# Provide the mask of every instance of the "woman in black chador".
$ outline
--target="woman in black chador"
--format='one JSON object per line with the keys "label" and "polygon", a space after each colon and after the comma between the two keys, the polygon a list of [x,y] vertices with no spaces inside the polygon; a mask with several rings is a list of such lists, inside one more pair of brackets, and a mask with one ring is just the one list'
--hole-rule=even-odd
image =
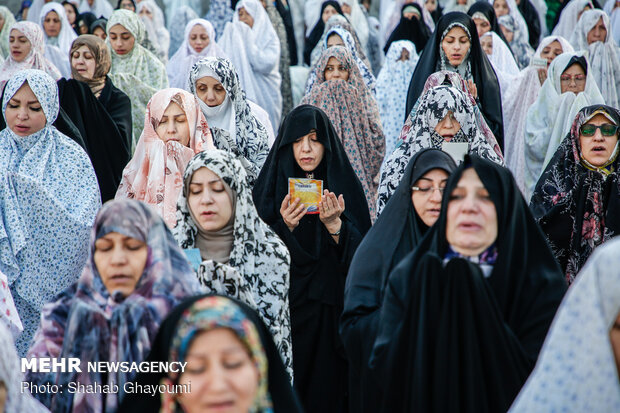
{"label": "woman in black chador", "polygon": [[[260,216],[283,239],[291,253],[291,273],[289,298],[293,352],[294,385],[307,412],[347,412],[347,364],[342,344],[338,334],[338,321],[342,312],[345,279],[353,254],[370,225],[370,216],[362,187],[326,114],[318,108],[308,105],[302,105],[289,112],[253,189],[254,202]],[[323,195],[318,214],[308,214],[302,204],[288,194],[288,178],[310,178],[323,181]]]}
{"label": "woman in black chador", "polygon": [[549,327],[566,289],[562,273],[516,184],[509,170],[474,155],[467,155],[464,161],[449,178],[444,194],[440,216],[415,251],[407,255],[389,276],[380,313],[379,328],[370,362],[382,389],[382,412],[504,412],[508,409],[533,368]]}

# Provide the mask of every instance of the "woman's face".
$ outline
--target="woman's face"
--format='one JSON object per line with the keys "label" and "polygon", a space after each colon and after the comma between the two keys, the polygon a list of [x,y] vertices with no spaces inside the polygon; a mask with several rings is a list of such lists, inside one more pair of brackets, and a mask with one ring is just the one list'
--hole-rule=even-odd
{"label": "woman's face", "polygon": [[131,0],[122,0],[120,4],[119,10],[120,9],[130,10],[134,12],[135,12],[135,8]]}
{"label": "woman's face", "polygon": [[575,63],[569,67],[564,71],[560,77],[561,93],[572,92],[576,94],[584,91],[587,77],[583,69],[579,64]]}
{"label": "woman's face", "polygon": [[127,236],[117,232],[111,232],[95,240],[95,251],[93,257],[95,265],[103,283],[109,293],[111,294],[116,291],[120,291],[125,297],[129,296],[134,290],[145,268],[148,255],[148,248],[145,242],[138,239]]}
{"label": "woman's face", "polygon": [[50,11],[45,17],[43,23],[43,27],[45,32],[48,37],[55,37],[59,35],[61,28],[61,21],[58,15],[55,11]]}
{"label": "woman's face", "polygon": [[443,191],[446,185],[447,180],[449,176],[447,172],[441,169],[432,169],[415,182],[411,197],[412,203],[417,214],[426,226],[430,227],[435,223],[440,214]]}
{"label": "woman's face", "polygon": [[321,20],[325,23],[328,21],[331,16],[338,14],[337,10],[333,7],[334,6],[329,5],[327,6],[326,6],[322,13]]}
{"label": "woman's face", "polygon": [[349,15],[351,14],[352,10],[351,6],[347,3],[342,3],[341,6],[341,8],[344,14]]}
{"label": "woman's face", "polygon": [[96,36],[105,41],[107,37],[105,30],[98,26],[99,27],[95,27],[92,34]]}
{"label": "woman's face", "polygon": [[547,68],[555,58],[559,55],[563,53],[563,49],[561,43],[556,40],[544,47],[540,54],[541,58],[547,59]]}
{"label": "woman's face", "polygon": [[250,411],[258,390],[259,382],[259,372],[247,349],[234,332],[226,328],[218,328],[207,332],[199,334],[192,342],[188,350],[185,370],[178,380],[180,385],[186,384],[190,386],[191,392],[179,394],[176,399],[186,413],[229,412],[245,413]]}
{"label": "woman's face", "polygon": [[450,64],[455,67],[461,64],[465,58],[471,46],[471,42],[466,32],[460,27],[453,27],[446,35],[442,41],[441,46],[448,59]]}
{"label": "woman's face", "polygon": [[185,112],[176,102],[170,102],[158,124],[156,130],[156,132],[160,139],[165,142],[174,141],[178,142],[182,145],[187,146],[189,145],[190,135],[189,123]]}
{"label": "woman's face", "polygon": [[64,6],[67,18],[70,24],[74,25],[77,16],[76,16],[74,8],[69,4],[65,4]]}
{"label": "woman's face", "polygon": [[485,36],[480,38],[480,41],[482,48],[487,55],[492,55],[493,51],[493,40],[492,36]]}
{"label": "woman's face", "polygon": [[610,127],[617,126],[610,122],[603,114],[598,114],[582,126],[579,139],[582,156],[591,164],[595,166],[600,167],[607,163],[611,157],[614,149],[618,141],[618,131],[609,136],[604,135],[600,128],[596,129],[593,135],[587,136],[583,132],[587,129],[584,125],[592,125],[596,126],[607,125]]}
{"label": "woman's face", "polygon": [[327,48],[333,47],[334,46],[345,46],[343,39],[337,34],[335,33],[329,36],[327,40]]}
{"label": "woman's face", "polygon": [[126,55],[132,51],[135,43],[135,37],[123,26],[118,24],[109,29],[109,38],[111,46],[114,51],[117,55]]}
{"label": "woman's face", "polygon": [[507,4],[506,0],[495,0],[493,3],[493,7],[498,18],[505,15],[508,15],[510,12],[509,8]]}
{"label": "woman's face", "polygon": [[202,25],[196,24],[191,28],[189,35],[189,39],[188,39],[190,47],[197,53],[199,53],[207,47],[210,43],[210,39],[206,30]]}
{"label": "woman's face", "polygon": [[402,47],[401,54],[398,60],[401,61],[408,61],[410,58],[410,54],[408,49]]}
{"label": "woman's face", "polygon": [[301,169],[306,172],[311,172],[315,170],[322,161],[324,154],[324,145],[319,141],[315,130],[311,130],[310,133],[299,138],[292,144],[295,161]]}
{"label": "woman's face", "polygon": [[326,65],[324,73],[325,79],[327,81],[332,80],[336,80],[338,79],[346,81],[349,79],[349,72],[345,66],[335,57],[330,57]]}
{"label": "woman's face", "polygon": [[468,168],[463,173],[457,185],[451,193],[447,211],[446,238],[454,250],[466,256],[476,256],[482,253],[494,243],[498,234],[498,226],[496,210],[488,192],[473,168]]}
{"label": "woman's face", "polygon": [[247,12],[245,8],[241,7],[238,12],[239,18],[240,21],[246,24],[251,28],[253,27],[254,21],[253,17]]}
{"label": "woman's face", "polygon": [[459,122],[456,119],[453,111],[448,111],[447,115],[435,126],[435,131],[447,141],[449,142],[456,134],[460,130],[461,126]]}
{"label": "woman's face", "polygon": [[82,45],[72,53],[71,58],[71,64],[74,69],[83,77],[87,79],[92,79],[94,75],[96,67],[96,61],[94,56],[91,51],[86,45]]}
{"label": "woman's face", "polygon": [[78,29],[80,34],[89,34],[89,28],[83,20],[79,22],[79,24]]}
{"label": "woman's face", "polygon": [[436,0],[426,0],[425,3],[425,8],[431,13],[435,11],[437,7],[437,5]]}
{"label": "woman's face", "polygon": [[620,377],[620,312],[611,328],[609,333],[610,341],[612,348],[618,371]]}
{"label": "woman's face", "polygon": [[500,28],[506,40],[510,43],[513,41],[514,37],[514,32],[509,29],[503,25],[500,24]]}
{"label": "woman's face", "polygon": [[21,62],[28,56],[30,52],[32,47],[31,43],[28,39],[23,33],[16,29],[12,29],[9,36],[9,42],[11,57],[17,62]]}
{"label": "woman's face", "polygon": [[47,122],[43,109],[37,98],[26,81],[9,101],[6,108],[5,114],[7,125],[15,134],[21,137],[25,137],[33,134],[44,128]]}
{"label": "woman's face", "polygon": [[225,188],[225,184],[219,176],[206,167],[202,167],[194,172],[191,178],[187,198],[189,207],[197,224],[205,231],[217,231],[222,229],[229,223],[234,212],[232,209],[232,201]]}
{"label": "woman's face", "polygon": [[7,400],[7,389],[5,383],[2,381],[0,381],[0,413],[4,413]]}
{"label": "woman's face", "polygon": [[198,98],[210,107],[215,107],[220,105],[223,103],[226,96],[226,91],[223,85],[216,79],[210,76],[200,78],[196,82],[196,91]]}
{"label": "woman's face", "polygon": [[153,20],[153,14],[151,10],[147,7],[142,7],[142,8],[138,14],[139,16],[147,18],[149,20]]}
{"label": "woman's face", "polygon": [[605,42],[607,35],[607,30],[604,23],[602,16],[592,29],[588,32],[587,37],[587,41],[588,45],[597,42]]}
{"label": "woman's face", "polygon": [[476,26],[478,35],[481,38],[483,34],[487,33],[491,30],[491,26],[487,20],[476,17],[473,20]]}

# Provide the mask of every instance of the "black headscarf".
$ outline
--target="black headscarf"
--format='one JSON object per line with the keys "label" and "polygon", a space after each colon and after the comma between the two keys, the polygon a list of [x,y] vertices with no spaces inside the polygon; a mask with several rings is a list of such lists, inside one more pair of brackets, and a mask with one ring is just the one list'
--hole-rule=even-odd
{"label": "black headscarf", "polygon": [[321,11],[319,15],[319,19],[315,26],[312,30],[309,36],[305,39],[304,52],[304,62],[309,66],[312,52],[315,47],[320,40],[323,34],[325,27],[325,22],[323,22],[322,17],[323,12],[327,6],[331,6],[335,8],[339,15],[344,15],[341,8],[339,2],[330,0],[323,2],[321,7]]}
{"label": "black headscarf", "polygon": [[[381,323],[371,361],[384,388],[382,412],[419,411],[481,413],[507,411],[531,371],[566,288],[561,271],[509,170],[474,155],[468,155],[449,179],[444,195],[440,217],[415,251],[407,255],[389,276],[381,312]],[[489,193],[497,214],[498,235],[492,250],[496,251],[489,276],[484,276],[480,266],[464,258],[457,257],[449,258],[449,245],[446,237],[447,215],[450,196],[459,182],[464,171],[470,167],[474,169]]]}
{"label": "black headscarf", "polygon": [[384,48],[384,53],[387,53],[392,42],[400,40],[408,40],[414,43],[416,48],[416,52],[421,52],[424,48],[431,34],[429,29],[424,22],[414,17],[410,19],[405,18],[403,15],[405,8],[412,6],[418,10],[420,16],[423,16],[421,6],[415,3],[408,3],[403,6],[401,12],[401,18],[399,23],[391,34]]}
{"label": "black headscarf", "polygon": [[89,33],[94,33],[95,28],[99,27],[100,28],[104,31],[104,34],[106,32],[107,20],[108,19],[102,18],[96,20],[90,25],[89,29]]}
{"label": "black headscarf", "polygon": [[97,20],[97,18],[94,13],[88,12],[84,12],[86,13],[82,13],[77,16],[75,24],[77,28],[77,31],[78,35],[81,34],[79,30],[80,26],[84,25],[88,30],[87,34],[93,34],[90,30],[91,25]]}
{"label": "black headscarf", "polygon": [[[118,0],[117,5],[115,8],[117,10],[119,10],[122,2],[124,0]],[[129,0],[132,2],[134,9],[134,13],[137,9],[137,8],[135,0]]]}
{"label": "black headscarf", "polygon": [[320,109],[310,105],[300,105],[291,111],[284,120],[277,137],[258,177],[253,190],[253,198],[259,215],[268,225],[272,226],[281,219],[280,208],[282,201],[288,192],[288,178],[295,177],[303,177],[303,171],[298,167],[293,154],[292,144],[299,138],[309,133],[312,129],[316,130],[318,141],[323,144],[325,150],[323,159],[315,172],[315,179],[322,179],[324,189],[328,189],[337,195],[343,194],[346,204],[344,214],[355,227],[364,234],[370,227],[370,219],[366,201],[362,187],[349,161],[346,153],[327,115]]}
{"label": "black headscarf", "polygon": [[340,332],[345,346],[350,366],[351,404],[351,411],[360,412],[376,412],[379,399],[373,377],[367,366],[378,327],[378,318],[385,285],[390,271],[399,263],[402,258],[415,249],[428,229],[416,212],[411,200],[411,188],[424,174],[434,169],[441,169],[450,174],[456,167],[452,157],[438,149],[426,149],[417,153],[408,164],[400,184],[385,207],[384,211],[367,234],[359,246],[350,265],[345,288],[344,312],[341,318]]}
{"label": "black headscarf", "polygon": [[291,11],[287,3],[286,7],[281,0],[275,0],[274,3],[276,9],[280,15],[282,17],[287,36],[287,41],[289,48],[290,62],[290,66],[296,66],[298,62],[297,49],[294,30],[293,25],[293,21]]}
{"label": "black headscarf", "polygon": [[541,33],[540,18],[537,10],[529,0],[521,0],[518,8],[520,12],[524,18],[528,26],[529,42],[533,49],[537,49]]}
{"label": "black headscarf", "polygon": [[475,25],[470,16],[460,12],[450,12],[443,16],[437,24],[436,28],[423,51],[417,64],[409,86],[406,108],[405,119],[422,93],[426,81],[429,76],[439,70],[437,66],[440,61],[440,50],[442,37],[445,30],[454,23],[459,23],[467,28],[471,37],[471,46],[468,58],[470,62],[473,80],[477,88],[479,105],[483,115],[500,146],[503,147],[503,120],[500,90],[497,77],[489,61],[480,44]]}
{"label": "black headscarf", "polygon": [[564,139],[542,174],[534,190],[530,207],[552,246],[569,283],[573,282],[579,271],[597,246],[612,237],[620,233],[620,160],[618,156],[611,159],[609,165],[597,171],[582,160],[578,129],[597,113],[604,112],[616,125],[620,125],[620,110],[604,105],[595,105],[583,108],[577,114],[570,131]]}
{"label": "black headscarf", "polygon": [[75,16],[75,20],[72,26],[76,34],[80,35],[78,25],[77,27],[79,12],[77,6],[72,2],[68,1],[64,1],[61,3],[63,7],[66,5],[70,5],[73,9]]}
{"label": "black headscarf", "polygon": [[486,17],[489,22],[492,31],[496,33],[504,42],[512,52],[509,43],[505,38],[503,33],[499,25],[497,16],[494,9],[492,5],[486,1],[477,1],[471,6],[467,12],[468,15],[473,18],[473,15],[478,12],[482,14]]}
{"label": "black headscarf", "polygon": [[[226,297],[237,305],[254,325],[257,330],[268,361],[268,387],[275,413],[293,413],[302,412],[299,402],[293,391],[279,353],[269,331],[255,311],[245,304],[230,297]],[[185,311],[198,301],[211,295],[207,294],[190,298],[177,305],[168,315],[161,325],[153,343],[151,350],[145,362],[164,362],[169,361],[170,351],[177,327]],[[159,412],[161,407],[161,395],[146,395],[139,393],[127,393],[119,408],[117,413]],[[133,382],[145,386],[158,386],[161,380],[166,377],[166,373],[139,373]]]}

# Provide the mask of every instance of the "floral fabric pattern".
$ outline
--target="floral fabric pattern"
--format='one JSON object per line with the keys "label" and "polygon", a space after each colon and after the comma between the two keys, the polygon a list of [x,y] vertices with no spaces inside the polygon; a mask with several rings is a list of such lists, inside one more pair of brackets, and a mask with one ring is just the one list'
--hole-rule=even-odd
{"label": "floral fabric pattern", "polygon": [[377,210],[379,215],[399,184],[405,169],[411,158],[422,149],[431,148],[441,149],[445,139],[434,131],[436,126],[451,110],[461,127],[458,133],[449,142],[469,142],[469,153],[473,153],[501,165],[505,164],[496,141],[490,143],[479,127],[478,118],[474,109],[475,105],[468,96],[456,87],[440,85],[429,89],[421,97],[409,116],[401,132],[402,140],[400,144],[386,160],[381,175],[377,203]]}
{"label": "floral fabric pattern", "polygon": [[[199,153],[191,160],[186,169],[183,180],[187,182],[199,168],[206,167],[220,177],[237,195],[233,230],[234,238],[233,245],[228,264],[229,269],[224,269],[222,264],[216,264],[211,260],[202,262],[197,273],[198,278],[207,291],[229,295],[243,301],[255,309],[269,328],[286,367],[292,378],[292,353],[288,296],[289,288],[290,254],[284,243],[259,216],[254,205],[251,190],[247,183],[245,171],[241,164],[232,154],[218,150]],[[184,185],[184,189],[179,197],[177,205],[177,224],[173,232],[181,247],[185,249],[195,248],[198,230],[189,210],[186,189],[189,185]]]}
{"label": "floral fabric pattern", "polygon": [[[363,187],[372,219],[374,220],[377,191],[377,185],[376,181],[385,153],[385,140],[378,108],[376,100],[365,85],[354,59],[347,49],[342,46],[335,46],[325,50],[314,71],[317,81],[310,92],[302,100],[301,104],[308,104],[320,108],[327,114],[343,145],[351,164]],[[349,72],[348,80],[332,80],[326,81],[324,72],[328,61],[331,57],[335,57]]]}
{"label": "floral fabric pattern", "polygon": [[0,132],[0,236],[0,271],[6,275],[25,330],[17,342],[19,353],[24,355],[39,320],[41,307],[57,294],[76,280],[86,260],[88,235],[101,201],[97,180],[89,157],[80,146],[57,130],[52,124],[56,119],[59,109],[58,90],[55,80],[42,71],[30,69],[16,73],[6,85],[1,109],[5,113],[8,102],[26,81],[40,103],[47,122],[43,129],[26,137],[17,136],[9,127]]}
{"label": "floral fabric pattern", "polygon": [[[268,134],[264,125],[254,116],[246,98],[245,92],[241,86],[236,70],[229,60],[221,58],[205,58],[198,61],[192,68],[189,78],[189,91],[197,96],[196,81],[202,77],[216,75],[224,88],[233,105],[234,119],[234,131],[228,131],[213,128],[213,138],[215,147],[233,153],[243,164],[250,183],[255,181],[269,153]],[[206,104],[197,98],[204,114]]]}
{"label": "floral fabric pattern", "polygon": [[[29,372],[26,379],[37,384],[53,383],[66,386],[68,382],[78,382],[85,385],[93,383],[112,386],[117,384],[121,390],[116,394],[109,394],[104,398],[101,393],[82,394],[74,397],[70,392],[61,392],[56,394],[40,393],[36,396],[55,412],[78,412],[115,411],[124,394],[123,385],[135,378],[135,372],[109,372],[105,375],[98,371],[89,371],[85,363],[100,361],[138,363],[146,359],[160,324],[174,306],[186,298],[200,293],[200,288],[184,255],[164,222],[153,209],[141,202],[130,200],[116,200],[107,203],[101,208],[87,243],[90,255],[81,275],[76,282],[43,308],[40,326],[28,354],[28,358],[51,357],[75,357],[81,360],[82,372],[63,372],[59,373]],[[94,258],[96,240],[113,231],[138,240],[146,244],[148,251],[144,269],[132,293],[126,296],[117,291],[108,291],[103,282]]]}
{"label": "floral fabric pattern", "polygon": [[571,284],[595,248],[615,235],[620,229],[611,216],[617,212],[620,183],[618,168],[617,150],[608,167],[593,170],[582,158],[579,141],[579,130],[597,111],[610,113],[613,118],[620,121],[620,110],[601,105],[587,107],[580,110],[575,118],[570,131],[561,144],[537,183],[530,206],[566,276],[567,283]]}
{"label": "floral fabric pattern", "polygon": [[[139,200],[154,206],[170,227],[174,226],[176,222],[176,202],[182,187],[182,175],[189,160],[197,153],[203,150],[214,149],[211,133],[205,118],[200,109],[196,98],[185,90],[169,88],[156,93],[147,105],[143,132],[138,143],[133,157],[123,172],[122,180],[118,188],[115,198],[127,198]],[[185,112],[189,126],[189,146],[184,146],[180,142],[172,140],[165,142],[157,135],[156,129],[167,107],[173,102],[178,104]]]}

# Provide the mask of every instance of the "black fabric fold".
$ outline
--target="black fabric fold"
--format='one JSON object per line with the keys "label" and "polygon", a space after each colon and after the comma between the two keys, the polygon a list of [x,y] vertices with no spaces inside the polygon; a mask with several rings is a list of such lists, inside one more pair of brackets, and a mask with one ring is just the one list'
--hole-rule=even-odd
{"label": "black fabric fold", "polygon": [[440,60],[440,45],[443,32],[453,23],[459,23],[466,27],[472,36],[471,43],[471,50],[469,56],[473,80],[476,85],[480,109],[491,130],[496,138],[500,147],[503,147],[503,120],[500,90],[497,77],[489,61],[481,47],[474,22],[467,14],[459,12],[449,12],[439,20],[435,29],[421,55],[411,79],[409,86],[404,120],[409,114],[424,89],[424,85],[429,75],[438,71],[438,67]]}
{"label": "black fabric fold", "polygon": [[[283,122],[277,138],[254,186],[253,197],[259,215],[283,239],[291,254],[291,273],[289,299],[293,348],[293,364],[295,385],[306,412],[347,412],[347,364],[342,343],[338,333],[338,322],[343,306],[344,286],[348,268],[359,243],[370,226],[370,218],[363,190],[340,141],[326,114],[318,108],[308,105],[301,105],[290,112]],[[345,200],[345,210],[341,216],[342,226],[338,244],[329,234],[317,215],[305,215],[292,233],[286,226],[279,212],[282,201],[288,192],[288,177],[306,177],[294,159],[292,143],[314,129],[325,150],[323,159],[313,174],[315,179],[322,179],[324,188],[338,195],[342,194]]]}
{"label": "black fabric fold", "polygon": [[[373,350],[370,365],[381,383],[383,400],[381,412],[427,411],[440,412],[492,412],[507,411],[533,367],[549,327],[566,289],[561,271],[542,233],[529,210],[509,170],[473,155],[469,155],[449,179],[444,195],[440,217],[416,250],[407,255],[389,275],[379,321],[379,331]],[[461,258],[444,261],[449,246],[446,238],[447,214],[450,195],[458,183],[464,170],[473,167],[488,191],[497,213],[498,234],[495,244],[498,254],[489,277],[485,277],[478,265]]]}
{"label": "black fabric fold", "polygon": [[525,20],[528,27],[529,43],[535,51],[539,44],[541,32],[539,13],[530,1],[531,0],[521,0],[518,6],[519,11]]}
{"label": "black fabric fold", "polygon": [[406,7],[412,6],[416,8],[422,17],[422,11],[420,6],[415,3],[409,3],[402,6],[401,18],[399,23],[390,35],[383,50],[386,55],[392,42],[400,40],[408,40],[415,44],[416,52],[419,53],[424,49],[431,35],[431,32],[424,22],[414,17],[410,19],[405,18],[402,13]]}
{"label": "black fabric fold", "polygon": [[121,181],[123,169],[130,159],[131,137],[131,104],[129,98],[114,86],[110,80],[106,78],[106,83],[99,100],[95,97],[87,84],[76,80],[62,78],[58,82],[60,105],[75,125],[84,139],[85,149],[90,158],[97,176],[103,202],[114,198],[117,188]]}
{"label": "black fabric fold", "polygon": [[340,4],[336,1],[329,0],[322,3],[321,10],[319,14],[319,19],[307,38],[305,39],[304,46],[304,51],[303,55],[305,64],[310,65],[311,55],[313,50],[320,40],[324,32],[325,24],[322,19],[322,15],[324,10],[327,6],[333,6],[340,15],[344,16]]}
{"label": "black fabric fold", "polygon": [[345,288],[344,310],[341,319],[340,330],[348,358],[350,369],[350,411],[355,412],[377,412],[380,398],[377,392],[378,386],[374,375],[367,367],[378,326],[379,312],[383,296],[383,292],[389,273],[407,254],[414,250],[428,230],[417,214],[411,200],[411,186],[426,173],[433,169],[442,169],[449,174],[456,168],[454,161],[448,154],[436,149],[425,149],[416,154],[407,165],[401,183],[386,205],[384,211],[364,238],[352,260]]}

